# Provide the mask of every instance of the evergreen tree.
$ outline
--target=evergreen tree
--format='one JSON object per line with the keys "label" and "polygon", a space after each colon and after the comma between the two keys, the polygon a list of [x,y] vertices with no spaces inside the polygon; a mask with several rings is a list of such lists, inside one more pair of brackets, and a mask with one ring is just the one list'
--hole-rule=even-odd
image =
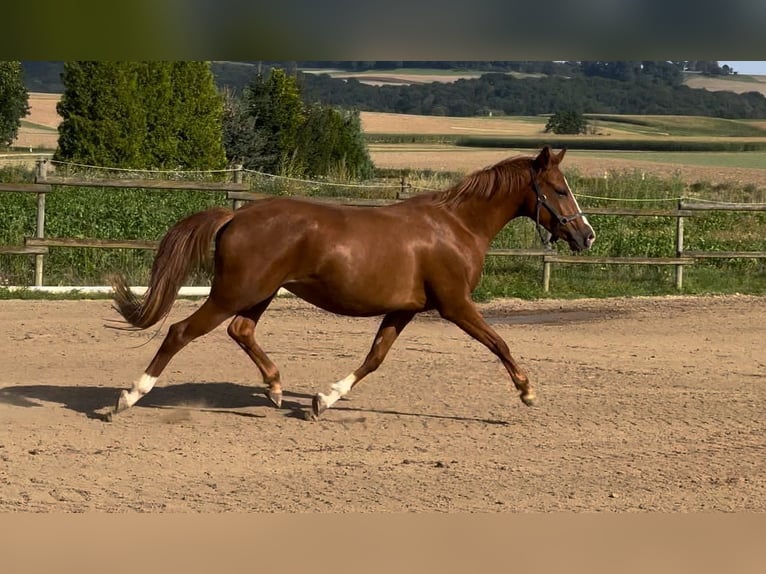
{"label": "evergreen tree", "polygon": [[111,167],[181,169],[213,169],[225,166],[225,156],[221,139],[223,106],[207,64],[195,62],[69,62],[64,66],[63,81],[66,88],[57,109],[62,118],[59,128],[59,143],[54,159]]}
{"label": "evergreen tree", "polygon": [[238,163],[249,169],[261,169],[266,153],[266,138],[263,132],[256,130],[255,119],[249,112],[247,104],[243,98],[238,97],[230,90],[224,90],[223,137],[223,143],[229,163]]}
{"label": "evergreen tree", "polygon": [[59,127],[59,140],[54,159],[107,167],[144,167],[143,147],[146,130],[145,113],[138,104],[137,64],[126,62],[66,62],[62,79],[67,88],[56,108],[63,121]]}
{"label": "evergreen tree", "polygon": [[216,86],[209,64],[205,62],[173,62],[172,67],[173,96],[175,124],[178,149],[177,165],[202,169],[214,169],[223,167],[227,162],[222,140],[223,100]]}
{"label": "evergreen tree", "polygon": [[247,88],[246,93],[247,110],[254,122],[254,128],[263,140],[263,146],[260,157],[252,157],[251,160],[261,169],[271,173],[295,172],[297,167],[294,163],[300,128],[305,118],[302,102],[297,84],[294,78],[289,76],[281,69],[276,68],[271,70],[267,79],[259,73]]}
{"label": "evergreen tree", "polygon": [[21,119],[29,113],[28,94],[24,86],[21,63],[17,61],[0,61],[0,146],[9,146],[16,137],[21,123]]}
{"label": "evergreen tree", "polygon": [[280,69],[272,69],[267,79],[259,73],[249,85],[242,100],[237,99],[231,92],[227,92],[224,118],[224,140],[229,160],[241,163],[246,167],[271,173],[315,177],[331,174],[351,178],[364,178],[372,176],[373,166],[364,141],[358,112],[351,112],[317,104],[306,106],[303,101],[296,80]]}
{"label": "evergreen tree", "polygon": [[144,151],[144,165],[149,166],[176,166],[181,164],[178,138],[176,137],[177,123],[174,95],[174,83],[171,62],[147,62],[140,70],[139,81],[142,87],[142,95],[144,100],[152,103],[144,108],[146,116],[146,132],[153,135],[147,139]]}
{"label": "evergreen tree", "polygon": [[374,166],[369,156],[363,136],[358,112],[342,110],[315,104],[307,108],[307,117],[305,123],[301,126],[298,156],[305,167],[305,174],[313,177],[330,174],[355,179],[364,179],[372,176]]}

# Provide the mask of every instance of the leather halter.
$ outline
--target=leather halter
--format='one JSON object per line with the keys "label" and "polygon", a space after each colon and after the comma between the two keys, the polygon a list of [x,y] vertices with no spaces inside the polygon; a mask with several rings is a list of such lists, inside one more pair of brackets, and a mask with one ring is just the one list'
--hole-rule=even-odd
{"label": "leather halter", "polygon": [[578,210],[575,214],[567,216],[561,216],[558,212],[550,203],[545,195],[540,190],[536,180],[534,171],[531,169],[531,183],[537,197],[535,215],[535,223],[542,242],[546,247],[550,247],[551,243],[557,240],[552,233],[548,232],[550,237],[546,239],[543,235],[543,227],[540,223],[540,213],[541,207],[545,207],[556,221],[558,225],[563,226],[568,224],[576,219],[584,216],[583,212]]}

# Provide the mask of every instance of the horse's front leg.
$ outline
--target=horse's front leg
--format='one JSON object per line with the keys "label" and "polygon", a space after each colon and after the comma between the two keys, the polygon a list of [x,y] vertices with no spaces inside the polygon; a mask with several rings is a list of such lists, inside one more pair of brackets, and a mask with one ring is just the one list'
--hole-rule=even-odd
{"label": "horse's front leg", "polygon": [[467,298],[457,304],[450,304],[439,309],[441,316],[455,324],[472,337],[486,346],[499,358],[509,374],[516,388],[520,393],[521,400],[528,406],[533,406],[536,397],[527,376],[511,355],[508,346],[501,336],[496,333],[480,314],[471,300]]}

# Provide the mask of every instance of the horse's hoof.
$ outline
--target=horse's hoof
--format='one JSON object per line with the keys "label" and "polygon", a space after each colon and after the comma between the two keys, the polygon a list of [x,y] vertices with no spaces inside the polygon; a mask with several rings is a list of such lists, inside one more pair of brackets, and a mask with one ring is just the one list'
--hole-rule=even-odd
{"label": "horse's hoof", "polygon": [[101,416],[101,420],[105,422],[112,422],[114,413],[112,412],[107,412],[102,415]]}
{"label": "horse's hoof", "polygon": [[316,394],[312,399],[311,420],[318,420],[319,416],[327,409],[327,407],[320,394]]}
{"label": "horse's hoof", "polygon": [[117,414],[131,407],[127,400],[128,394],[126,390],[122,390],[119,396],[116,404],[112,413],[110,414]]}
{"label": "horse's hoof", "polygon": [[281,408],[282,400],[282,396],[283,396],[281,391],[273,391],[268,388],[265,392],[265,395],[276,408]]}
{"label": "horse's hoof", "polygon": [[306,411],[304,413],[304,419],[307,421],[317,421],[318,419],[316,415],[314,414],[313,409],[312,410]]}
{"label": "horse's hoof", "polygon": [[530,407],[535,405],[536,401],[536,396],[533,391],[529,391],[526,393],[522,394],[520,398],[525,405]]}

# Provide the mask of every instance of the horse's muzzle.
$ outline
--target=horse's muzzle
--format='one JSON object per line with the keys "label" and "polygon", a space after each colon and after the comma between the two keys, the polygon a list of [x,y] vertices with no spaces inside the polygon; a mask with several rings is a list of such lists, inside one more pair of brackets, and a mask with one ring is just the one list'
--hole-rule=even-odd
{"label": "horse's muzzle", "polygon": [[575,230],[567,230],[566,239],[571,250],[575,252],[580,252],[588,250],[592,246],[595,241],[595,232],[585,218],[583,217],[580,223]]}

